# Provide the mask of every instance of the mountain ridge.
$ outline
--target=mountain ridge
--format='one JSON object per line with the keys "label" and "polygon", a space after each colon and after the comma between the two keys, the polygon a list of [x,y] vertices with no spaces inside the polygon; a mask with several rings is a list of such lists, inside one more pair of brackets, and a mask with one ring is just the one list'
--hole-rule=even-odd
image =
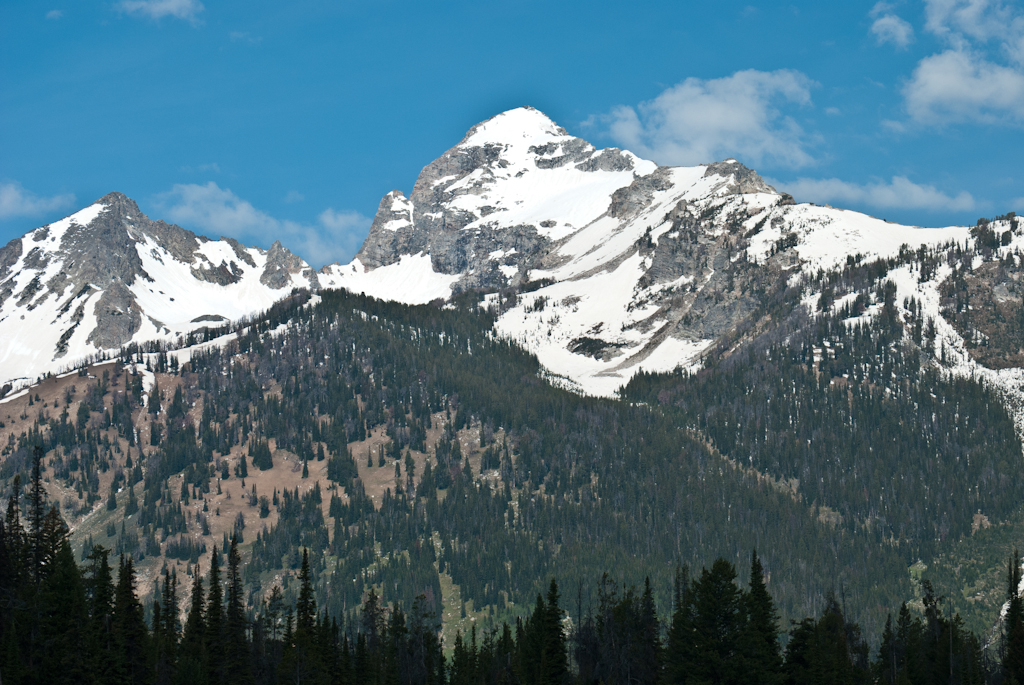
{"label": "mountain ridge", "polygon": [[[143,232],[131,211],[111,228],[135,251],[99,256],[122,261],[120,281],[91,284],[65,313],[84,306],[80,335],[96,325],[87,315],[105,292],[121,289],[137,301],[143,327],[174,294],[159,284],[177,279],[218,294],[248,284],[270,299],[303,290],[198,346],[166,333],[167,349],[123,350],[106,362],[6,398],[4,477],[23,471],[35,440],[43,442],[56,493],[76,522],[78,542],[89,547],[94,537],[123,553],[145,553],[153,570],[168,557],[199,559],[223,535],[245,533],[253,571],[269,583],[306,544],[336,607],[355,607],[366,583],[386,585],[413,567],[415,582],[401,581],[405,601],[451,580],[475,606],[509,610],[507,598],[532,595],[523,573],[537,562],[597,575],[608,558],[628,558],[635,573],[667,574],[680,559],[697,566],[713,551],[737,557],[756,545],[776,572],[786,568],[809,582],[806,592],[778,586],[791,617],[810,612],[836,580],[855,590],[867,631],[881,631],[882,609],[914,598],[913,568],[941,564],[944,585],[985,610],[969,610],[976,627],[996,613],[1003,596],[1001,541],[1022,532],[1020,467],[1024,376],[1015,363],[1024,348],[1024,230],[1012,214],[970,228],[918,229],[828,207],[794,203],[735,160],[688,168],[659,167],[619,151],[608,154],[566,134],[535,111],[522,110],[517,129],[498,117],[479,126],[420,175],[414,194],[388,193],[360,258],[313,272],[279,244],[263,252],[156,228]],[[43,249],[65,227],[46,228],[5,253],[6,305],[31,316],[79,291],[41,300],[45,285],[65,263]],[[252,540],[257,504],[272,493],[278,510]],[[954,568],[972,544],[986,556],[962,582]],[[189,314],[186,329],[210,323],[191,298]],[[87,207],[82,231],[106,210]],[[411,550],[378,564],[380,550]],[[312,483],[329,480],[330,503]],[[381,533],[394,514],[407,522]]]}
{"label": "mountain ridge", "polygon": [[82,359],[112,351],[132,343],[169,341],[207,326],[206,322],[234,320],[265,309],[296,287],[319,289],[315,271],[276,241],[269,250],[246,247],[232,238],[212,240],[175,225],[148,219],[134,201],[114,191],[68,217],[28,232],[0,249],[0,385],[29,383],[38,375],[56,372]]}
{"label": "mountain ridge", "polygon": [[[848,258],[891,258],[905,247],[971,241],[969,227],[927,229],[893,224],[855,212],[794,202],[735,159],[689,167],[662,167],[617,148],[600,149],[571,134],[536,109],[521,106],[473,126],[457,144],[422,169],[408,198],[398,189],[384,195],[361,250],[349,264],[330,264],[316,271],[276,241],[266,252],[226,238],[214,242],[173,225],[149,221],[132,201],[117,193],[102,197],[118,208],[118,217],[90,244],[95,252],[105,239],[116,245],[91,259],[103,269],[84,270],[81,262],[71,276],[48,274],[44,295],[71,282],[89,304],[35,325],[56,327],[43,344],[53,355],[27,354],[11,336],[0,351],[0,383],[53,371],[74,359],[142,340],[172,340],[199,326],[138,289],[154,249],[188,270],[173,275],[183,283],[216,285],[222,292],[247,290],[237,306],[220,306],[199,315],[233,320],[265,308],[294,288],[319,289],[339,288],[411,304],[447,299],[464,291],[484,291],[484,304],[501,310],[494,330],[537,354],[551,378],[580,393],[613,396],[636,372],[700,368],[703,355],[725,336],[760,324],[753,320],[771,289],[841,266]],[[12,328],[13,300],[30,311],[39,305],[30,279],[51,263],[44,250],[50,226],[43,226],[0,249],[0,333]],[[93,205],[53,225],[77,226],[76,216],[104,221]],[[81,321],[98,305],[99,318],[83,340]],[[258,270],[258,286],[240,287],[242,277]],[[101,292],[87,276],[94,271],[103,274]],[[146,230],[127,227],[137,217]]]}
{"label": "mountain ridge", "polygon": [[546,369],[578,392],[611,396],[639,370],[658,371],[700,367],[702,355],[725,334],[755,323],[748,320],[764,302],[764,293],[779,281],[841,266],[849,256],[888,258],[905,246],[969,240],[968,227],[929,229],[902,226],[845,210],[797,203],[734,159],[691,167],[662,167],[615,148],[601,150],[569,134],[538,110],[518,107],[474,126],[460,142],[423,168],[409,197],[395,190],[384,197],[364,245],[349,265],[327,267],[334,285],[412,304],[476,289],[517,292],[516,303],[502,295],[489,295],[487,303],[504,309],[495,330],[537,353]]}

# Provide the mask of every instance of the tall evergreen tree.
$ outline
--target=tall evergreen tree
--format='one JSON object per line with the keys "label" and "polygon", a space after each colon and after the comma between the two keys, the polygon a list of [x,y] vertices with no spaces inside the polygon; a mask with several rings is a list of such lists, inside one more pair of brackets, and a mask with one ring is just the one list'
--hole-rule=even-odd
{"label": "tall evergreen tree", "polygon": [[178,656],[177,651],[180,638],[180,623],[178,619],[177,590],[177,577],[165,569],[163,588],[154,604],[153,622],[154,626],[153,635],[155,659],[157,678],[156,682],[160,685],[174,683]]}
{"label": "tall evergreen tree", "polygon": [[37,445],[33,449],[33,461],[29,500],[29,541],[31,550],[32,566],[32,576],[36,583],[40,582],[45,567],[44,558],[45,552],[44,531],[43,533],[46,501],[46,493],[43,485],[41,471],[41,464],[43,453],[42,447]]}
{"label": "tall evergreen tree", "polygon": [[27,539],[21,522],[20,509],[21,479],[19,474],[15,474],[11,483],[11,495],[8,500],[5,516],[5,533],[4,540],[7,559],[7,572],[9,576],[9,592],[13,592],[27,573],[26,568],[26,555]]}
{"label": "tall evergreen tree", "polygon": [[637,657],[636,679],[639,683],[654,685],[659,679],[661,671],[662,654],[660,633],[661,629],[657,614],[650,578],[646,576],[640,603],[639,647]]}
{"label": "tall evergreen tree", "polygon": [[41,670],[40,681],[57,684],[63,683],[74,684],[86,682],[90,671],[87,652],[82,648],[86,638],[89,621],[89,615],[84,582],[69,543],[65,537],[62,541],[42,583],[40,598],[42,622],[41,641],[45,653],[40,661]]}
{"label": "tall evergreen tree", "polygon": [[296,631],[311,631],[316,617],[316,606],[314,593],[312,585],[312,578],[307,547],[303,549],[299,578],[300,585],[298,598],[296,604]]}
{"label": "tall evergreen tree", "polygon": [[770,685],[777,682],[781,677],[782,659],[778,636],[778,615],[772,598],[765,585],[763,567],[755,550],[752,554],[749,588],[744,597],[746,619],[740,637],[740,653],[742,673],[753,681]]}
{"label": "tall evergreen tree", "polygon": [[540,682],[544,685],[561,685],[566,682],[569,674],[565,635],[562,623],[563,613],[559,605],[560,595],[556,580],[552,577],[542,615],[542,642]]}
{"label": "tall evergreen tree", "polygon": [[246,634],[247,621],[245,616],[244,589],[241,574],[241,560],[236,536],[232,536],[228,557],[227,589],[228,593],[226,610],[225,641],[228,681],[234,684],[247,684],[253,681],[250,652]]}
{"label": "tall evergreen tree", "polygon": [[899,673],[897,658],[897,639],[892,620],[893,615],[889,614],[884,627],[879,647],[877,660],[873,667],[874,680],[881,685],[896,685],[896,680]]}
{"label": "tall evergreen tree", "polygon": [[118,582],[115,592],[113,615],[113,631],[116,654],[115,668],[120,681],[129,685],[148,683],[151,676],[149,661],[149,634],[143,616],[143,609],[136,594],[134,565],[131,557],[121,557]]}
{"label": "tall evergreen tree", "polygon": [[205,598],[200,567],[198,563],[193,570],[193,580],[190,605],[182,635],[177,666],[176,682],[185,685],[205,682],[206,675],[205,654]]}
{"label": "tall evergreen tree", "polygon": [[113,680],[117,662],[113,623],[114,598],[115,594],[109,558],[110,550],[98,545],[93,547],[87,558],[90,562],[86,584],[87,595],[89,600],[89,623],[88,636],[89,654],[91,669],[96,679],[102,682],[109,682]]}
{"label": "tall evergreen tree", "polygon": [[219,685],[226,681],[225,656],[223,590],[220,580],[220,570],[218,553],[215,547],[211,554],[210,576],[205,615],[204,646],[204,654],[208,685]]}
{"label": "tall evergreen tree", "polygon": [[694,626],[693,601],[688,567],[684,565],[676,568],[673,593],[673,611],[668,631],[664,654],[663,680],[668,685],[681,685],[686,682],[690,669],[690,663],[693,657],[694,638],[693,634]]}
{"label": "tall evergreen tree", "polygon": [[720,558],[713,563],[711,570],[704,569],[700,578],[693,583],[693,600],[694,604],[692,657],[689,663],[689,677],[695,682],[724,683],[739,683],[739,639],[744,626],[744,604],[741,590],[735,585],[736,571],[730,562]]}
{"label": "tall evergreen tree", "polygon": [[1024,685],[1024,599],[1021,594],[1021,558],[1018,550],[1014,549],[1013,554],[1009,561],[1007,575],[1007,593],[1008,607],[1004,622],[1004,645],[1003,672],[1006,685]]}
{"label": "tall evergreen tree", "polygon": [[[286,636],[283,655],[279,669],[280,676],[290,682],[307,682],[320,669],[317,639],[316,620],[316,606],[312,583],[312,576],[308,554],[308,548],[304,548],[299,577],[300,585],[296,608],[295,631]],[[379,657],[382,644],[378,641],[377,648],[372,651]],[[289,629],[292,622],[289,616]]]}

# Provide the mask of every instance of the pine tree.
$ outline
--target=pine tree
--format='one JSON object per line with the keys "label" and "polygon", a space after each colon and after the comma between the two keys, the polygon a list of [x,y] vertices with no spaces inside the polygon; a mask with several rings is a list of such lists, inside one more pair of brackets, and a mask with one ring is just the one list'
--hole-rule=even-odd
{"label": "pine tree", "polygon": [[114,587],[109,559],[110,550],[100,546],[95,546],[87,557],[90,562],[88,577],[85,582],[89,606],[88,642],[89,646],[90,668],[97,680],[107,682],[113,679],[116,668],[116,649],[113,630]]}
{"label": "pine tree", "polygon": [[178,682],[189,684],[204,681],[206,673],[204,644],[205,640],[205,599],[202,578],[198,563],[193,571],[193,583],[191,591],[191,601],[183,632],[179,651],[180,655],[177,665]]}
{"label": "pine tree", "polygon": [[41,476],[41,462],[44,450],[39,446],[35,446],[33,450],[33,461],[29,500],[29,541],[31,550],[32,572],[33,579],[37,584],[41,581],[45,566],[44,557],[43,524],[45,515],[46,495]]}
{"label": "pine tree", "polygon": [[172,683],[176,672],[178,644],[180,639],[180,623],[178,619],[177,590],[177,577],[165,569],[163,587],[158,600],[154,600],[153,622],[154,626],[153,634],[156,669],[158,683]]}
{"label": "pine tree", "polygon": [[244,589],[241,574],[241,559],[238,550],[238,542],[236,537],[232,537],[228,558],[228,567],[227,580],[228,598],[226,610],[225,640],[227,663],[227,671],[230,683],[251,683],[253,679],[248,642],[246,636],[246,623],[244,600]]}
{"label": "pine tree", "polygon": [[[318,671],[319,665],[317,657],[316,605],[312,583],[312,577],[307,548],[303,548],[302,562],[299,576],[300,586],[295,611],[296,618],[294,633],[286,637],[286,644],[279,671],[282,678],[294,682],[306,682],[310,675]],[[292,622],[289,616],[289,627]]]}
{"label": "pine tree", "polygon": [[455,638],[449,675],[449,685],[473,685],[475,682],[475,675],[473,667],[474,655],[466,646],[460,631],[457,631]]}
{"label": "pine tree", "polygon": [[874,664],[873,668],[875,681],[881,685],[895,685],[898,672],[896,655],[897,641],[893,626],[892,615],[889,614],[883,631],[879,647],[877,660]]}
{"label": "pine tree", "polygon": [[684,566],[676,568],[673,597],[673,610],[664,653],[664,664],[663,677],[666,685],[680,685],[686,681],[692,659],[693,635],[693,605],[688,566]]}
{"label": "pine tree", "polygon": [[1021,582],[1021,556],[1016,548],[1009,562],[1007,576],[1007,599],[1009,604],[1004,622],[1004,651],[1003,664],[1004,682],[1008,685],[1024,685],[1024,599],[1021,594],[1020,588]]}
{"label": "pine tree", "polygon": [[154,382],[147,404],[148,413],[155,415],[159,413],[161,408],[160,392],[158,383],[154,378]]}
{"label": "pine tree", "polygon": [[122,557],[119,570],[119,577],[115,593],[112,624],[116,656],[115,668],[122,682],[131,685],[147,683],[152,675],[148,661],[149,651],[149,635],[143,617],[143,609],[136,594],[134,565],[131,557]]}
{"label": "pine tree", "polygon": [[641,684],[652,685],[660,680],[662,657],[660,634],[661,630],[649,577],[646,577],[640,603],[640,647],[636,667],[636,678]]}
{"label": "pine tree", "polygon": [[86,638],[89,615],[84,582],[67,539],[63,539],[43,582],[40,595],[42,622],[42,644],[46,652],[41,661],[41,681],[51,683],[80,683],[86,681],[89,672],[88,653],[81,648]]}
{"label": "pine tree", "polygon": [[299,595],[296,604],[296,627],[297,631],[311,632],[316,616],[316,606],[313,588],[308,552],[308,548],[303,548],[302,559],[299,577],[300,585]]}
{"label": "pine tree", "polygon": [[565,635],[562,624],[563,613],[559,605],[560,596],[556,580],[552,578],[549,588],[542,616],[541,682],[545,685],[560,685],[566,681],[569,674]]}
{"label": "pine tree", "polygon": [[735,584],[736,572],[731,563],[720,558],[714,562],[710,571],[703,569],[701,578],[693,583],[694,608],[693,631],[693,658],[689,661],[690,676],[698,681],[725,683],[737,682],[739,639],[744,626],[743,595]]}
{"label": "pine tree", "polygon": [[765,586],[763,568],[755,550],[752,554],[749,588],[744,597],[746,620],[741,634],[739,647],[742,661],[742,672],[753,681],[770,685],[780,679],[782,662],[778,636],[778,617],[773,600]]}
{"label": "pine tree", "polygon": [[208,685],[218,685],[225,681],[224,609],[223,604],[223,591],[220,580],[219,559],[217,549],[213,548],[211,555],[210,576],[205,615],[204,647],[206,666],[206,672]]}

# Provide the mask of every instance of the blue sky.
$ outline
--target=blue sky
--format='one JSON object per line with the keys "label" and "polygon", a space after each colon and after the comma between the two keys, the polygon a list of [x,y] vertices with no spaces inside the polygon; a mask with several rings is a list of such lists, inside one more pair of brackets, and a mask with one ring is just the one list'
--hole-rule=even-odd
{"label": "blue sky", "polygon": [[567,2],[519,0],[430,3],[393,1],[303,2],[165,0],[25,0],[0,4],[0,244],[68,213],[115,189],[130,195],[146,213],[211,236],[229,235],[266,247],[276,238],[315,265],[351,258],[363,240],[380,198],[394,187],[409,193],[420,169],[458,141],[470,126],[508,108],[530,104],[595,145],[624,147],[663,164],[692,164],[736,157],[800,200],[848,207],[895,221],[930,226],[963,223],[1024,208],[1024,7],[1019,0],[911,0],[888,2]]}

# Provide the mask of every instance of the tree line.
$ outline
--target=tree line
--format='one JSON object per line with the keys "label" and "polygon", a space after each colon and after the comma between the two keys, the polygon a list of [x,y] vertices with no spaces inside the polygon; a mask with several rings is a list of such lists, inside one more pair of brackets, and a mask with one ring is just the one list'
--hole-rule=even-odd
{"label": "tree line", "polygon": [[194,572],[184,613],[180,610],[186,591],[174,573],[165,572],[146,619],[131,555],[122,555],[114,566],[107,548],[94,545],[83,567],[76,565],[66,525],[55,507],[47,507],[37,452],[25,514],[18,496],[9,499],[0,527],[0,675],[3,683],[244,684],[285,683],[466,685],[504,683],[528,685],[754,683],[786,685],[886,683],[964,685],[1024,682],[1024,599],[1021,595],[1021,558],[1015,551],[1007,570],[1007,607],[1001,640],[986,651],[957,615],[948,615],[927,581],[922,582],[923,611],[915,612],[904,603],[887,622],[880,642],[872,649],[846,611],[841,596],[830,593],[818,615],[793,622],[784,634],[762,562],[753,552],[747,585],[740,585],[735,565],[721,557],[694,575],[686,566],[676,568],[668,611],[660,615],[649,577],[640,589],[619,584],[607,573],[594,588],[580,583],[566,595],[553,577],[530,612],[490,629],[457,633],[452,646],[442,644],[436,611],[422,594],[410,603],[388,602],[371,586],[356,613],[340,616],[318,608],[308,550],[303,549],[296,601],[287,603],[277,585],[251,610],[246,609],[242,558],[235,538],[223,558],[214,549],[208,573]]}

